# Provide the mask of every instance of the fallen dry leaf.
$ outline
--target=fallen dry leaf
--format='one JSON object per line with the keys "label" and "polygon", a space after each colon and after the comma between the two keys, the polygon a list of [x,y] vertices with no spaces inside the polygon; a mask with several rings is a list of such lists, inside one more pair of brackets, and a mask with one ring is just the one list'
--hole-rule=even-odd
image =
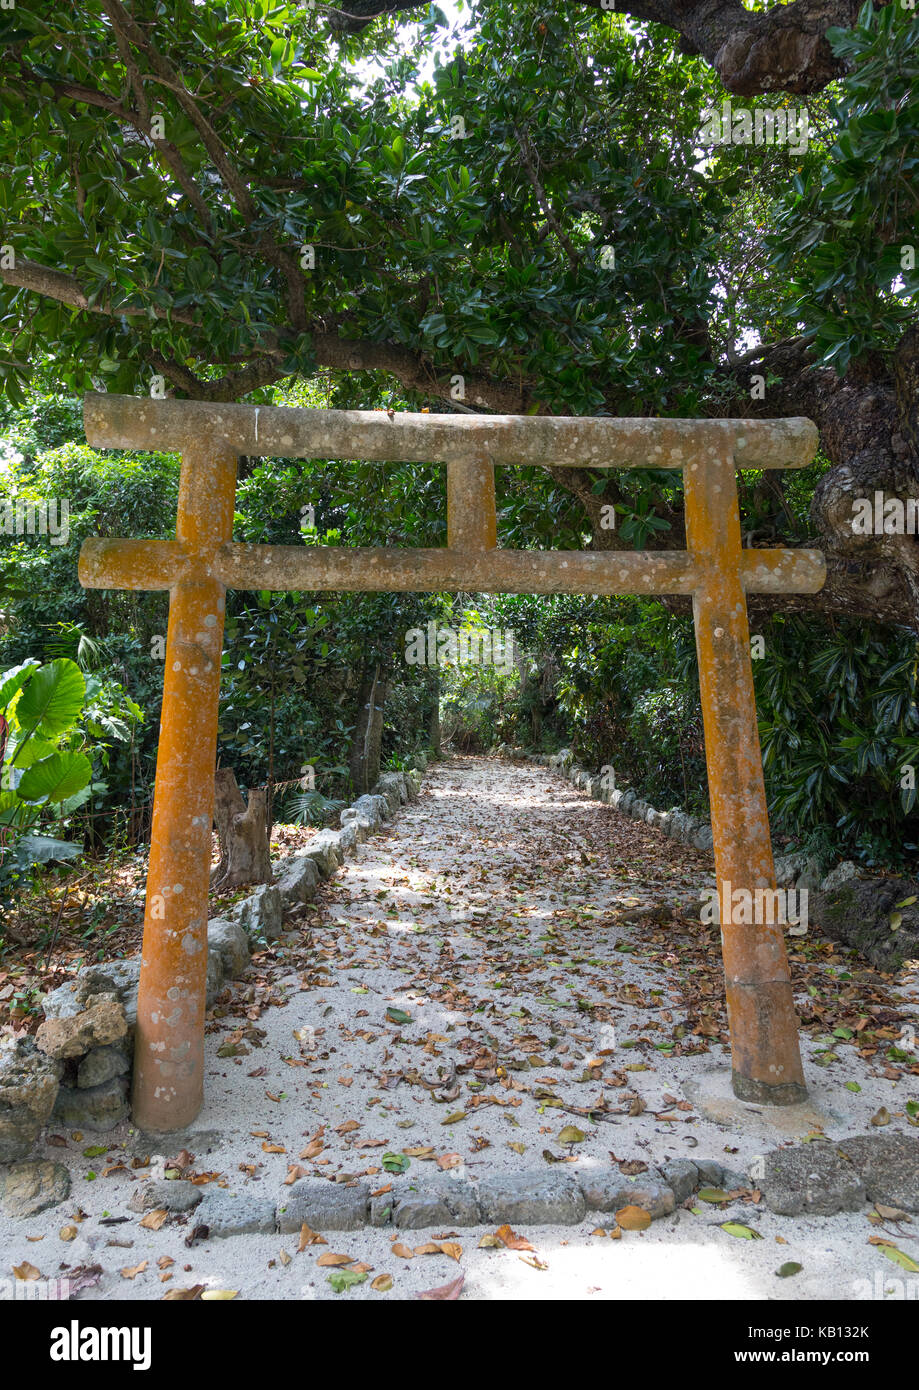
{"label": "fallen dry leaf", "polygon": [[140,1273],[141,1273],[148,1267],[148,1260],[144,1260],[134,1267],[125,1267],[120,1270],[121,1277],[125,1279],[132,1280]]}
{"label": "fallen dry leaf", "polygon": [[155,1209],[145,1214],[139,1223],[141,1227],[155,1231],[160,1229],[166,1220],[169,1214],[167,1209]]}
{"label": "fallen dry leaf", "polygon": [[301,1227],[298,1246],[298,1252],[301,1252],[310,1245],[327,1244],[326,1239],[320,1234],[312,1230],[305,1222]]}
{"label": "fallen dry leaf", "polygon": [[530,1242],[523,1237],[519,1236],[514,1232],[508,1223],[499,1227],[496,1233],[497,1237],[506,1248],[519,1251],[531,1251],[535,1249]]}
{"label": "fallen dry leaf", "polygon": [[317,1264],[323,1267],[336,1267],[354,1264],[354,1257],[341,1253],[328,1252],[319,1257]]}
{"label": "fallen dry leaf", "polygon": [[629,1231],[638,1231],[646,1229],[651,1225],[651,1214],[638,1206],[628,1205],[615,1213],[617,1222],[622,1229]]}
{"label": "fallen dry leaf", "polygon": [[886,1220],[901,1222],[911,1223],[911,1217],[904,1211],[898,1208],[885,1205],[881,1203],[875,1203],[875,1209],[879,1216]]}

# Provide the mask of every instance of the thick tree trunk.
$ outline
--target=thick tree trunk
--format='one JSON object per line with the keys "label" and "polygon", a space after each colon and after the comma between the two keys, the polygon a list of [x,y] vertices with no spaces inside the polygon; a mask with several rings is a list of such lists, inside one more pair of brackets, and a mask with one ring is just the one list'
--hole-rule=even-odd
{"label": "thick tree trunk", "polygon": [[[842,379],[831,368],[815,367],[807,342],[801,338],[755,350],[723,372],[725,384],[740,388],[731,407],[719,401],[719,412],[737,417],[776,418],[797,415],[809,416],[819,427],[821,450],[833,466],[818,479],[811,505],[812,538],[790,542],[822,549],[827,561],[827,581],[816,595],[750,595],[747,608],[754,623],[778,611],[831,614],[919,631],[919,536],[912,534],[862,534],[853,530],[853,500],[881,494],[904,501],[919,496],[919,327],[906,331],[890,361],[878,355],[854,365]],[[593,549],[616,550],[630,547],[617,530],[604,528],[604,509],[622,499],[614,468],[602,493],[594,493],[595,475],[584,468],[549,468],[554,480],[577,498],[591,522]],[[655,513],[670,524],[669,531],[649,536],[644,548],[654,550],[682,549],[686,543],[682,512],[661,499],[654,502]],[[766,474],[761,485],[776,494],[770,535],[754,544],[787,545],[788,511],[782,491],[786,481]],[[753,373],[771,381],[764,401],[750,401],[748,390]],[[690,613],[690,600],[673,596],[664,600],[671,612]]]}
{"label": "thick tree trunk", "polygon": [[246,806],[231,768],[219,768],[215,776],[215,818],[222,857],[212,876],[211,888],[224,890],[248,884],[271,883],[272,877],[268,832],[266,791],[259,789],[250,789]]}

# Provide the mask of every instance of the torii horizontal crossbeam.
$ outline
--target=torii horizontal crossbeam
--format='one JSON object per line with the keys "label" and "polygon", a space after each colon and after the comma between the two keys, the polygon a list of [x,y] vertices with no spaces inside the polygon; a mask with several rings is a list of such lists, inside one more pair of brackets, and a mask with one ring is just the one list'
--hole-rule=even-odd
{"label": "torii horizontal crossbeam", "polygon": [[[229,588],[314,591],[653,594],[691,594],[700,584],[703,571],[690,555],[680,552],[607,552],[423,549],[411,550],[314,546],[304,547],[227,543],[216,550],[205,572]],[[197,570],[201,560],[178,542],[90,539],[82,546],[78,576],[85,587],[136,590],[167,590]],[[747,593],[817,592],[826,580],[823,555],[815,550],[760,549],[741,552],[741,583]]]}

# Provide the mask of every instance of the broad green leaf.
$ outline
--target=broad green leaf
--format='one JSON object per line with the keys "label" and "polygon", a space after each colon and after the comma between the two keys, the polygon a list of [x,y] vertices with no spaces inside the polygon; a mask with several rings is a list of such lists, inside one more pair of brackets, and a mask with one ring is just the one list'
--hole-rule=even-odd
{"label": "broad green leaf", "polygon": [[58,802],[73,796],[87,786],[91,778],[92,768],[90,761],[83,753],[69,752],[58,752],[35,763],[25,770],[17,789],[23,800],[30,802]]}
{"label": "broad green leaf", "polygon": [[81,846],[75,843],[40,835],[23,835],[16,843],[16,855],[25,862],[36,863],[43,863],[53,860],[63,861],[79,857],[82,852]]}
{"label": "broad green leaf", "polygon": [[20,665],[9,669],[0,675],[0,711],[5,710],[33,672],[39,668],[39,664],[35,659],[30,659]]}
{"label": "broad green leaf", "polygon": [[16,710],[18,724],[25,730],[35,730],[38,734],[47,738],[58,737],[72,727],[80,713],[85,693],[85,680],[77,664],[66,658],[61,658],[44,665],[34,674],[20,696]]}

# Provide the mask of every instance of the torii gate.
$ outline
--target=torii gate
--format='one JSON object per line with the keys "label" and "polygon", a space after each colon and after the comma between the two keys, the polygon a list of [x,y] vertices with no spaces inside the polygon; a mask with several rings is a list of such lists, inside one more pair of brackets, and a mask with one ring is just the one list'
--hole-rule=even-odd
{"label": "torii gate", "polygon": [[[82,546],[78,576],[85,587],[170,591],[170,604],[138,1005],[132,1113],[140,1129],[164,1133],[192,1122],[203,1103],[204,1014],[209,874],[222,639],[226,588],[320,591],[442,591],[693,595],[735,1095],[745,1100],[781,1106],[806,1097],[782,924],[732,924],[730,890],[776,888],[755,709],[745,594],[817,592],[826,579],[822,553],[803,549],[742,549],[735,470],[804,468],[817,450],[818,430],[808,419],[756,420],[633,419],[447,415],[266,407],[89,394],[84,411],[86,438],[93,447],[181,452],[176,540],[91,539]],[[440,549],[309,547],[238,544],[231,540],[238,454],[447,464],[448,544]],[[683,470],[687,552],[517,551],[497,547],[494,465],[543,465]]]}

